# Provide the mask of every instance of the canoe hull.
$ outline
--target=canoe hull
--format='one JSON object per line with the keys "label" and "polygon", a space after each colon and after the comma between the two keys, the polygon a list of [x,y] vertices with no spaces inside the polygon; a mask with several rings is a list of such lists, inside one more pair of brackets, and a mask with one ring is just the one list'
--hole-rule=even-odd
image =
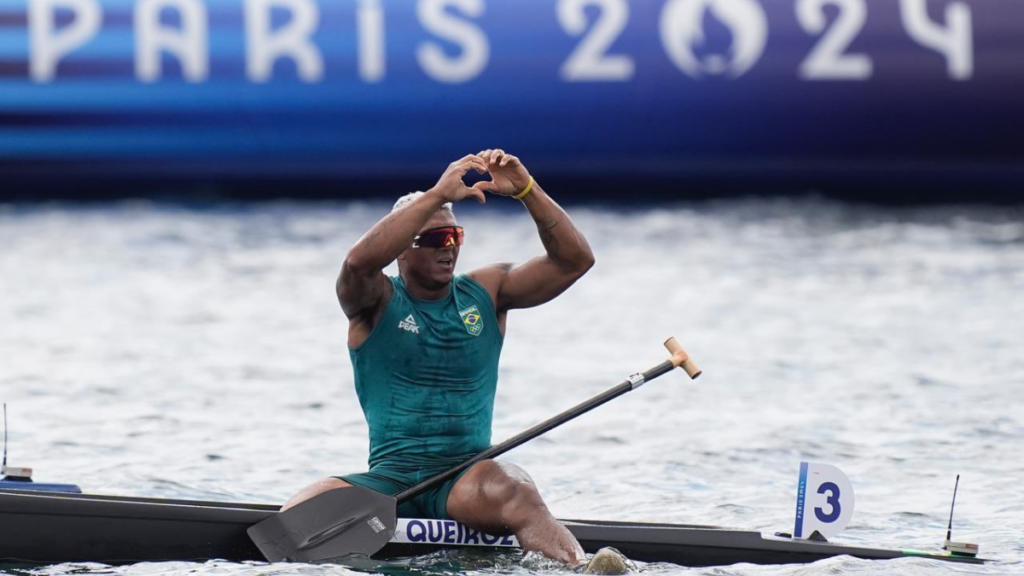
{"label": "canoe hull", "polygon": [[[247,561],[264,559],[246,535],[246,529],[277,512],[278,506],[87,495],[40,493],[0,490],[0,561],[39,564],[70,562],[95,562],[125,564],[146,561],[203,561],[211,559]],[[685,525],[565,520],[566,525],[588,553],[605,546],[615,546],[630,558],[645,562],[667,562],[688,566],[715,566],[739,563],[771,564],[804,563],[844,554],[867,559],[885,559],[919,555],[898,551],[765,537],[757,532]],[[389,558],[420,555],[432,550],[453,547],[442,542],[430,544],[390,543],[376,557]],[[943,555],[924,555],[939,560],[980,563],[981,559]]]}

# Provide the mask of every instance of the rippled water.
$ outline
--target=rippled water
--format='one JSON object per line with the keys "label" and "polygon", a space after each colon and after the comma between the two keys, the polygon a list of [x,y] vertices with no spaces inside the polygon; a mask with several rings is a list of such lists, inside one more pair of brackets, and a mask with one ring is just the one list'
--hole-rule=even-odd
{"label": "rippled water", "polygon": [[[649,574],[1014,574],[1024,572],[1024,298],[1024,214],[997,208],[886,210],[807,200],[712,202],[652,209],[570,208],[599,258],[593,271],[562,298],[544,307],[510,314],[495,419],[497,441],[664,359],[662,339],[677,334],[706,371],[699,382],[668,376],[506,456],[532,473],[554,513],[563,517],[717,524],[771,532],[791,529],[797,470],[801,459],[834,464],[848,473],[858,493],[854,520],[837,542],[936,550],[942,541],[954,476],[962,473],[955,536],[978,543],[995,564],[969,567],[918,560],[875,562],[839,558],[804,566],[689,569],[666,565],[641,566]],[[10,404],[11,463],[34,465],[37,480],[76,482],[89,492],[155,496],[279,502],[315,478],[364,469],[367,445],[345,345],[346,325],[334,297],[334,277],[349,246],[386,210],[385,204],[276,204],[187,208],[127,203],[102,207],[0,207],[0,398]],[[495,199],[484,208],[456,207],[469,236],[459,266],[464,271],[491,261],[521,261],[542,250],[531,221],[511,203]],[[41,568],[37,574],[106,573],[141,575],[345,574],[346,568],[250,565],[214,562],[143,564],[117,568],[71,565]],[[563,573],[537,558],[448,555],[419,559],[413,571],[463,570],[475,574]]]}

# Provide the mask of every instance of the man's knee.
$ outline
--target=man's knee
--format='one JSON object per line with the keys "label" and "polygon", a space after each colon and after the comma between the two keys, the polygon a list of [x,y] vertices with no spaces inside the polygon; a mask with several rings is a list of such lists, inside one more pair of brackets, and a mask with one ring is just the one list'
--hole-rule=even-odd
{"label": "man's knee", "polygon": [[349,483],[334,477],[330,477],[318,481],[305,487],[292,497],[281,509],[282,512],[312,498],[330,490],[351,487]]}
{"label": "man's knee", "polygon": [[527,522],[539,513],[546,513],[546,507],[533,481],[522,469],[510,464],[489,461],[480,464],[487,466],[482,489],[488,502],[500,509],[502,522],[513,530]]}

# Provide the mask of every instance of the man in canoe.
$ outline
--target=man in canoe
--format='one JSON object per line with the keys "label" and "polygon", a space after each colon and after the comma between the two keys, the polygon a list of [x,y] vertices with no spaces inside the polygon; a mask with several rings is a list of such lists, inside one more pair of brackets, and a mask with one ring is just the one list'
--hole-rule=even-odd
{"label": "man in canoe", "polygon": [[[370,442],[369,472],[325,479],[303,489],[285,505],[284,510],[326,491],[358,485],[390,496],[467,460],[490,446],[492,419],[500,356],[508,310],[538,306],[560,295],[593,266],[595,258],[587,242],[564,210],[536,183],[519,159],[496,148],[452,162],[432,189],[406,195],[352,247],[343,264],[336,288],[341,307],[349,320],[348,343],[358,397],[369,426]],[[454,478],[399,506],[399,517],[449,518],[484,532],[513,532],[524,550],[537,551],[550,558],[594,572],[623,573],[627,564],[615,550],[603,549],[589,562],[576,538],[552,516],[527,472],[505,461],[483,460]],[[546,253],[519,265],[499,263],[458,275],[454,273],[464,235],[452,211],[452,204],[471,197],[484,204],[486,193],[518,199],[534,218]],[[462,180],[470,169],[492,178],[468,188]],[[397,258],[398,277],[387,277],[382,271]]]}

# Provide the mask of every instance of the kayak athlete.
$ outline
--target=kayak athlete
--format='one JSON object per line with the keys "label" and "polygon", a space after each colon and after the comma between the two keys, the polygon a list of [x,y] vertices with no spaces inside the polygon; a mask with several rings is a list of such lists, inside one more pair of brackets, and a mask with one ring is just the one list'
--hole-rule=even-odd
{"label": "kayak athlete", "polygon": [[[489,447],[499,361],[508,310],[538,306],[560,295],[593,266],[595,258],[586,240],[563,209],[540,187],[517,157],[496,149],[466,156],[450,165],[432,189],[406,195],[349,250],[336,285],[339,302],[349,321],[348,346],[354,370],[356,390],[369,427],[370,443],[369,472],[324,479],[303,489],[284,505],[285,510],[326,491],[357,485],[391,496],[466,460]],[[552,516],[527,472],[505,461],[484,460],[446,482],[400,505],[399,517],[451,519],[485,532],[513,532],[523,548],[573,566],[587,566],[588,572],[619,573],[626,571],[625,559],[613,549],[600,550],[588,565],[585,553],[572,534]],[[534,218],[546,253],[519,265],[499,263],[464,274],[454,274],[464,236],[451,205],[470,197],[484,204],[486,193],[518,199]],[[492,179],[467,188],[462,179],[471,169]],[[389,277],[382,271],[397,259],[399,276]]]}

